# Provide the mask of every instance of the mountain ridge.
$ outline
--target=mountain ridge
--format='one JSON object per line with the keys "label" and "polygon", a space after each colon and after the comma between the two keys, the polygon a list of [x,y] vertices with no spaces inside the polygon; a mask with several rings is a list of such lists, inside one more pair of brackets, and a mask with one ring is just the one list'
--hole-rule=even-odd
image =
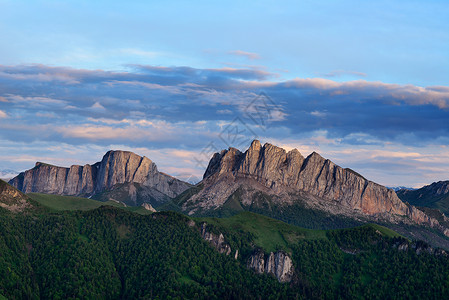
{"label": "mountain ridge", "polygon": [[146,193],[156,202],[164,202],[189,188],[191,185],[166,174],[158,171],[156,164],[146,157],[138,155],[128,151],[110,150],[103,157],[101,161],[91,165],[87,164],[83,166],[77,165],[73,165],[68,168],[55,166],[37,161],[34,168],[21,173],[9,182],[13,186],[25,193],[35,192],[40,193],[91,197],[103,192],[112,190],[116,186],[120,184],[128,184],[126,192],[130,195],[127,200],[128,204],[140,205],[142,203],[137,203],[136,191],[132,184],[134,183],[138,184],[144,188]]}
{"label": "mountain ridge", "polygon": [[439,181],[433,183],[414,190],[410,190],[402,189],[397,192],[398,196],[401,200],[406,201],[413,205],[442,210],[441,211],[446,214],[449,214],[449,181]]}
{"label": "mountain ridge", "polygon": [[426,225],[440,229],[449,235],[449,230],[445,231],[436,219],[430,217],[422,211],[411,205],[400,200],[394,191],[364,178],[359,174],[351,170],[342,168],[315,152],[304,158],[297,149],[288,151],[268,143],[261,145],[260,141],[254,140],[246,151],[242,152],[235,148],[229,148],[213,155],[204,174],[202,183],[204,187],[198,192],[182,203],[182,209],[189,214],[194,214],[200,211],[209,210],[215,210],[223,206],[239,188],[244,188],[239,197],[241,204],[248,207],[253,206],[257,202],[254,191],[266,193],[275,199],[272,204],[288,206],[294,204],[299,197],[308,207],[317,208],[335,214],[341,214],[353,217],[365,217],[386,220],[393,222],[406,222]]}

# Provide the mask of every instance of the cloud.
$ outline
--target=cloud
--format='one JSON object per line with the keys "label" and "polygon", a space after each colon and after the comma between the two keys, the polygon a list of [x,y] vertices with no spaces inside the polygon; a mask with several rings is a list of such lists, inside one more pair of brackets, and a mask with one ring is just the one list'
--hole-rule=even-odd
{"label": "cloud", "polygon": [[0,110],[0,118],[7,118],[8,116],[4,111]]}
{"label": "cloud", "polygon": [[140,49],[130,48],[126,48],[122,49],[119,49],[119,52],[123,54],[139,56],[147,58],[154,58],[160,55],[160,53],[156,52],[149,51],[145,51]]}
{"label": "cloud", "polygon": [[[187,147],[202,147],[208,141],[218,137],[222,128],[219,124],[228,124],[238,117],[258,135],[281,139],[292,138],[301,139],[308,138],[316,144],[375,145],[390,143],[405,145],[447,145],[449,138],[449,87],[441,86],[421,87],[413,85],[402,85],[362,80],[340,82],[324,78],[300,78],[284,81],[272,80],[277,75],[261,69],[231,67],[227,68],[203,69],[181,66],[168,67],[141,65],[130,65],[128,72],[118,72],[78,69],[40,65],[23,65],[19,66],[0,66],[0,95],[1,111],[9,117],[7,122],[0,123],[0,138],[11,140],[38,140],[80,145],[85,142],[105,145],[114,141],[140,148],[144,143],[152,143],[159,146],[181,144]],[[252,103],[262,95],[266,95],[270,101]]]}
{"label": "cloud", "polygon": [[241,56],[246,58],[252,60],[260,59],[261,58],[259,54],[251,52],[248,52],[239,50],[235,50],[233,51],[229,51],[228,53],[232,55]]}
{"label": "cloud", "polygon": [[217,114],[229,114],[227,115],[234,113],[230,110],[228,109],[225,109],[221,110],[217,110]]}
{"label": "cloud", "polygon": [[325,117],[326,115],[326,113],[324,112],[317,111],[313,111],[309,113],[312,114],[310,115],[317,117]]}
{"label": "cloud", "polygon": [[90,108],[90,109],[100,111],[102,111],[106,110],[104,106],[100,103],[99,102],[95,102]]}
{"label": "cloud", "polygon": [[334,70],[328,73],[320,74],[321,76],[326,77],[340,77],[345,75],[349,75],[359,77],[366,77],[367,75],[366,73],[354,71],[340,70]]}

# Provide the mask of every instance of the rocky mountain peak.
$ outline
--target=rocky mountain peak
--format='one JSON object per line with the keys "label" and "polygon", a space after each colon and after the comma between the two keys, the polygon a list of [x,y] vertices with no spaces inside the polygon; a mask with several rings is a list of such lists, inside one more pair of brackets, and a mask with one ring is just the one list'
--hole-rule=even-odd
{"label": "rocky mountain peak", "polygon": [[248,150],[246,151],[260,151],[261,147],[262,147],[260,141],[258,140],[253,140]]}
{"label": "rocky mountain peak", "polygon": [[132,152],[124,151],[111,150],[104,155],[101,161],[91,165],[87,164],[83,166],[73,165],[68,168],[55,166],[47,164],[41,162],[37,162],[34,168],[21,173],[10,181],[11,185],[26,193],[33,192],[64,195],[91,196],[106,191],[114,189],[119,185],[125,185],[133,190],[129,192],[134,200],[136,195],[134,184],[138,184],[147,190],[144,194],[150,194],[152,198],[162,201],[168,197],[174,197],[190,187],[190,185],[173,177],[158,171],[156,164],[148,158],[144,156],[140,156]]}
{"label": "rocky mountain peak", "polygon": [[[205,173],[203,182],[204,188],[184,204],[186,208],[195,211],[195,206],[199,209],[216,209],[220,207],[238,190],[241,204],[251,206],[257,199],[257,190],[270,195],[280,205],[293,204],[299,197],[310,206],[326,210],[331,213],[343,213],[351,217],[355,214],[361,216],[373,216],[399,220],[398,216],[406,216],[414,223],[422,223],[437,226],[438,222],[410,205],[403,202],[399,199],[394,191],[366,179],[359,174],[349,169],[345,169],[324,158],[317,151],[304,158],[296,148],[288,152],[283,148],[267,143],[262,146],[259,140],[254,140],[245,152],[232,148],[214,154]],[[246,192],[241,191],[242,186]]]}

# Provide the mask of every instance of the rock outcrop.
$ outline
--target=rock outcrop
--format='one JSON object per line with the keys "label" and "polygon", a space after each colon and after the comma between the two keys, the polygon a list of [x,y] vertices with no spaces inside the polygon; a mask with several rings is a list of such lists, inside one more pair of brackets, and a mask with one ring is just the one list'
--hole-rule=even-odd
{"label": "rock outcrop", "polygon": [[155,209],[150,205],[152,204],[147,203],[143,203],[141,206],[146,210],[153,212],[157,212],[156,209]]}
{"label": "rock outcrop", "polygon": [[18,190],[12,186],[5,182],[0,179],[0,207],[4,208],[12,212],[21,212],[32,207],[33,206],[29,201],[28,197]]}
{"label": "rock outcrop", "polygon": [[69,168],[60,167],[38,162],[36,164],[34,168],[21,173],[10,181],[10,184],[25,193],[33,192],[64,195],[91,196],[106,191],[114,189],[118,184],[133,183],[137,183],[144,187],[148,187],[160,193],[153,193],[160,198],[163,196],[173,198],[191,186],[187,183],[179,180],[164,173],[158,171],[156,164],[146,157],[142,157],[131,152],[123,151],[109,151],[104,156],[101,162],[98,162],[92,165],[87,164],[83,166],[74,165]]}
{"label": "rock outcrop", "polygon": [[280,282],[291,282],[294,272],[293,262],[286,252],[280,250],[275,252],[271,252],[268,256],[261,250],[256,250],[249,258],[247,263],[247,267],[255,271],[256,273],[261,274],[265,273],[274,275],[278,280]]}
{"label": "rock outcrop", "polygon": [[[216,234],[210,232],[207,228],[207,223],[202,223],[201,226],[201,234],[202,238],[209,242],[218,252],[224,254],[228,255],[231,253],[231,249],[230,245],[226,242],[223,234],[222,233]],[[236,250],[236,256],[238,256],[238,250]]]}
{"label": "rock outcrop", "polygon": [[[258,249],[247,259],[247,267],[255,271],[256,273],[261,274],[265,273],[274,275],[278,280],[280,282],[291,282],[294,272],[293,262],[286,252],[282,251],[271,252],[266,256],[264,252],[260,249]],[[232,251],[231,247],[226,241],[222,233],[213,233],[208,230],[207,223],[203,222],[201,225],[201,237],[205,240],[221,254],[230,255]],[[234,253],[234,259],[238,259],[239,255],[239,251],[237,248]]]}
{"label": "rock outcrop", "polygon": [[[247,150],[243,153],[233,147],[214,154],[204,175],[202,183],[204,188],[184,203],[184,209],[194,213],[196,209],[208,210],[220,208],[238,188],[243,186],[247,190],[260,191],[273,196],[279,204],[291,204],[295,201],[295,197],[300,194],[302,199],[308,200],[308,204],[322,209],[326,209],[331,213],[343,213],[351,217],[355,215],[366,216],[377,218],[401,220],[405,217],[413,223],[438,226],[438,221],[430,217],[420,210],[400,200],[394,191],[366,179],[359,174],[349,169],[345,169],[322,157],[318,153],[314,152],[305,158],[295,149],[288,152],[283,149],[267,143],[263,145],[256,139]],[[253,204],[254,193],[241,194],[242,203],[248,206]]]}

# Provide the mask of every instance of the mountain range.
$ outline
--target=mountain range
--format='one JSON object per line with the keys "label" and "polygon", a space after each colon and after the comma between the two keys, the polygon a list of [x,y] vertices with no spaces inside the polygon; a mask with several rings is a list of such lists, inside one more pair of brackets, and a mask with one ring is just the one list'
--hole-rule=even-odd
{"label": "mountain range", "polygon": [[449,190],[449,182],[439,182],[415,191],[396,191],[370,181],[351,169],[343,168],[314,152],[305,158],[297,149],[288,151],[268,143],[263,145],[256,139],[245,152],[230,148],[213,155],[200,183],[192,185],[160,172],[150,159],[125,151],[108,151],[101,161],[92,165],[60,167],[38,162],[34,168],[21,173],[7,183],[0,180],[0,282],[0,298],[97,298],[120,299],[151,298],[229,298],[336,299],[410,297],[447,299],[449,292],[445,287],[449,275],[448,236],[449,221],[443,212]]}
{"label": "mountain range", "polygon": [[[403,202],[393,190],[372,182],[351,169],[343,168],[314,152],[305,158],[297,149],[288,151],[268,143],[262,145],[259,140],[254,140],[246,151],[242,152],[235,148],[229,148],[213,155],[203,176],[203,180],[194,186],[158,171],[156,165],[150,159],[125,151],[108,151],[101,161],[91,165],[64,168],[38,162],[34,168],[21,173],[8,183],[25,193],[39,193],[80,196],[105,201],[114,201],[133,206],[139,206],[147,202],[157,209],[174,209],[193,216],[221,216],[232,215],[245,210],[260,213],[298,225],[307,226],[304,222],[306,214],[322,215],[314,220],[321,225],[323,229],[345,227],[371,221],[393,224],[422,225],[436,229],[445,235],[449,235],[445,215],[436,217],[412,205],[411,201]],[[408,191],[405,193],[414,193],[418,191]]]}

